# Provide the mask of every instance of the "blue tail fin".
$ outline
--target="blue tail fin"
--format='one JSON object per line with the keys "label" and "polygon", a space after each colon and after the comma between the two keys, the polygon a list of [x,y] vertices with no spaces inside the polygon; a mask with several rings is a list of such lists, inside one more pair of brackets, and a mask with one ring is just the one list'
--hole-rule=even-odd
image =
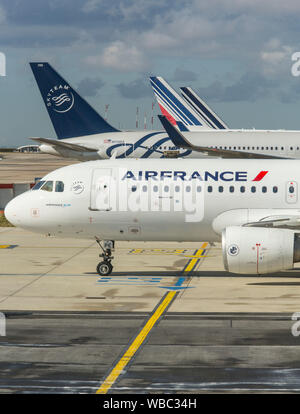
{"label": "blue tail fin", "polygon": [[29,63],[32,70],[56,133],[59,139],[109,132],[114,132],[118,131],[104,120],[60,75],[53,69],[49,63],[45,62],[34,63]]}

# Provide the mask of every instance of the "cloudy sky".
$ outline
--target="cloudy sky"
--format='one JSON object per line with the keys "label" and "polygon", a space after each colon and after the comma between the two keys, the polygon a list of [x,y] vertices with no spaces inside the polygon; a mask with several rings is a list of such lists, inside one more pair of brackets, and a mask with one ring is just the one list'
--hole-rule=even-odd
{"label": "cloudy sky", "polygon": [[[148,79],[149,75],[162,75],[173,87],[192,86],[224,120],[232,128],[300,129],[300,77],[292,76],[292,53],[300,51],[300,1],[294,0],[205,0],[0,0],[0,51],[6,55],[7,62],[6,77],[0,77],[0,146],[13,146],[29,143],[28,136],[56,137],[31,72],[28,61],[48,61],[103,115],[105,104],[109,104],[109,120],[114,126],[134,130],[137,105],[140,113],[140,127],[143,128],[143,116],[147,113],[149,130],[153,95]],[[160,129],[159,121],[155,121],[155,127]]]}

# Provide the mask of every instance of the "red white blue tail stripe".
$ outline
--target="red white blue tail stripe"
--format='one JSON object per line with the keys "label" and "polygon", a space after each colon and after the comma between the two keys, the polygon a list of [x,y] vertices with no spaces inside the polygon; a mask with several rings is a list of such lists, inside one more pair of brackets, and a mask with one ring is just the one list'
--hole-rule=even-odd
{"label": "red white blue tail stripe", "polygon": [[205,121],[208,124],[214,129],[228,129],[228,127],[222,119],[200,98],[192,88],[188,87],[180,87],[182,96],[190,106],[192,106],[194,109]]}
{"label": "red white blue tail stripe", "polygon": [[162,114],[166,116],[172,124],[177,126],[181,130],[191,130],[195,127],[199,128],[203,127],[206,129],[209,127],[208,124],[203,121],[199,115],[193,108],[189,108],[186,103],[170,86],[163,78],[159,77],[150,77],[150,81],[156,98],[162,112]]}

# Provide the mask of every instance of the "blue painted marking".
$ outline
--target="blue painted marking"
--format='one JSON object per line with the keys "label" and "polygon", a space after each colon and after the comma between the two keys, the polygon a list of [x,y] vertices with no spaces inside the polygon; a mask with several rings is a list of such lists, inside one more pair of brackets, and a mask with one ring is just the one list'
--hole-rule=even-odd
{"label": "blue painted marking", "polygon": [[180,277],[174,286],[181,286],[182,284],[186,279],[185,277]]}
{"label": "blue painted marking", "polygon": [[163,286],[159,286],[160,288],[174,291],[177,290],[183,290],[187,289],[192,288],[194,287],[186,287],[180,286],[185,282],[186,278],[184,277],[180,277],[177,281],[174,286],[165,287]]}
{"label": "blue painted marking", "polygon": [[188,289],[193,287],[183,287],[182,285],[186,279],[185,277],[179,277],[174,286],[158,286],[164,278],[162,277],[130,277],[124,278],[106,277],[102,277],[96,282],[100,284],[107,283],[111,285],[119,285],[144,286],[142,287],[151,286],[156,286],[163,289],[172,290],[183,290]]}
{"label": "blue painted marking", "polygon": [[171,287],[157,286],[160,288],[170,290],[174,290],[172,291],[179,290],[177,291],[182,290],[193,288],[193,286],[189,287],[183,287],[169,286]]}

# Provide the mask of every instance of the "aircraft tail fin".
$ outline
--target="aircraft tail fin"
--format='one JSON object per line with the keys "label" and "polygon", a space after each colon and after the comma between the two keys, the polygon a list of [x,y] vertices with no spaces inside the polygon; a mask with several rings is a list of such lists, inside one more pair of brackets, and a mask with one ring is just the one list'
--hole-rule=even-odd
{"label": "aircraft tail fin", "polygon": [[157,101],[162,113],[172,124],[178,128],[183,131],[192,131],[195,127],[198,129],[202,127],[206,129],[211,127],[207,123],[203,121],[198,113],[191,107],[189,107],[179,94],[161,77],[150,77],[150,82],[154,92]]}
{"label": "aircraft tail fin", "polygon": [[166,116],[162,115],[158,115],[159,119],[174,145],[179,148],[185,148],[192,149],[191,145],[185,138],[178,129],[174,127],[174,125],[170,122]]}
{"label": "aircraft tail fin", "polygon": [[109,132],[114,132],[119,131],[113,127],[92,108],[53,68],[48,62],[31,62],[30,65],[52,123],[58,138],[59,139]]}
{"label": "aircraft tail fin", "polygon": [[228,129],[228,127],[222,119],[200,98],[192,88],[188,87],[181,87],[181,93],[183,97],[187,102],[188,104],[192,106],[197,113],[212,127],[210,128],[219,129]]}

